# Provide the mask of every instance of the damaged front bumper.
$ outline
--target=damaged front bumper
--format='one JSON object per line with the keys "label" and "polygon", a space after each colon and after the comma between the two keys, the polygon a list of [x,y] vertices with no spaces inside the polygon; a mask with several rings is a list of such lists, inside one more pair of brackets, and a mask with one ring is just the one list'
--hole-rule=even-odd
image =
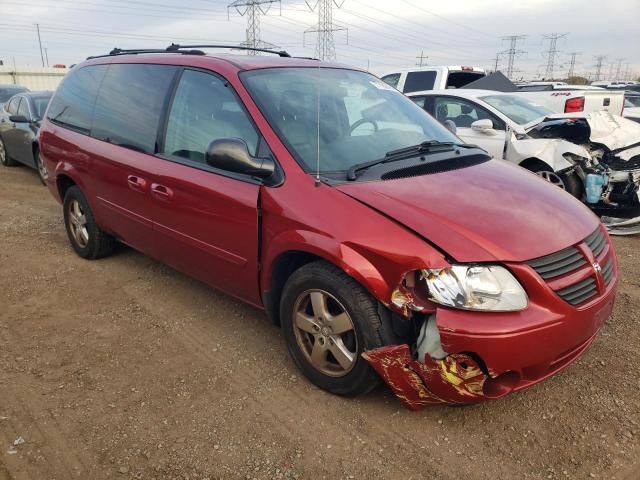
{"label": "damaged front bumper", "polygon": [[542,282],[536,285],[524,283],[531,295],[529,308],[520,312],[491,314],[439,307],[423,324],[423,333],[431,321],[437,329],[426,342],[429,346],[421,349],[419,343],[412,348],[409,344],[390,345],[364,352],[363,356],[408,409],[417,410],[436,404],[470,404],[498,398],[533,385],[566,368],[590,346],[604,322],[612,313],[617,279],[597,298],[578,308],[572,306],[562,300]]}

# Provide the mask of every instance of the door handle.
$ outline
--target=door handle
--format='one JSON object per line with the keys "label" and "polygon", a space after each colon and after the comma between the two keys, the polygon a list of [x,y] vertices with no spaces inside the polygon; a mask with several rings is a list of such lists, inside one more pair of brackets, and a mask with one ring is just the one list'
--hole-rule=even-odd
{"label": "door handle", "polygon": [[147,181],[141,178],[134,175],[128,175],[127,180],[128,184],[131,189],[142,192],[146,189]]}
{"label": "door handle", "polygon": [[151,192],[157,197],[164,200],[169,200],[173,198],[173,191],[169,188],[163,185],[153,183],[151,186]]}

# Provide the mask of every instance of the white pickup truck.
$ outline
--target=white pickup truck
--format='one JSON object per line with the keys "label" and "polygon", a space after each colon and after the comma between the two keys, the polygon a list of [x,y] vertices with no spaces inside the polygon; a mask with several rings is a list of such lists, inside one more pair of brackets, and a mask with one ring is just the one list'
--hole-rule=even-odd
{"label": "white pickup truck", "polygon": [[624,103],[624,93],[620,91],[605,90],[597,87],[568,85],[561,82],[534,82],[529,84],[517,86],[511,83],[500,73],[495,75],[501,77],[499,84],[501,89],[504,85],[511,86],[510,90],[499,89],[485,85],[475,85],[475,81],[489,81],[494,76],[488,76],[482,68],[468,66],[429,66],[409,68],[386,73],[381,79],[405,94],[422,91],[466,88],[483,89],[491,89],[511,93],[548,108],[557,113],[587,113],[595,111],[605,110],[616,115],[622,115]]}
{"label": "white pickup truck", "polygon": [[461,66],[426,66],[397,70],[393,72],[389,72],[379,78],[383,81],[402,92],[407,93],[429,90],[436,90],[452,88],[460,88],[463,86],[486,76],[485,70],[477,67]]}

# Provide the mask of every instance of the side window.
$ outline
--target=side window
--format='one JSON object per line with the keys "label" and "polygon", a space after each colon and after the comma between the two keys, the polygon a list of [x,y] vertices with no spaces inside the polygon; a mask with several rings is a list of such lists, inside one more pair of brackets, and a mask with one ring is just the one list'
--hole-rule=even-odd
{"label": "side window", "polygon": [[91,121],[97,92],[108,66],[104,65],[96,65],[84,67],[78,70],[73,70],[66,76],[53,98],[47,116],[53,122],[70,128],[84,134],[89,134],[91,127]]}
{"label": "side window", "polygon": [[401,75],[400,73],[395,73],[387,75],[386,75],[381,78],[382,81],[395,88],[397,88]]}
{"label": "side window", "polygon": [[17,114],[26,118],[30,120],[31,116],[29,110],[28,101],[26,98],[22,98],[22,99],[18,108],[18,110]]}
{"label": "side window", "polygon": [[7,112],[11,115],[13,115],[17,114],[20,101],[20,97],[15,97],[11,99],[11,100],[8,104],[7,108]]}
{"label": "side window", "polygon": [[495,130],[505,130],[505,124],[493,114],[473,102],[462,99],[449,97],[436,97],[434,105],[435,117],[439,122],[443,123],[447,120],[451,120],[459,128],[470,128],[472,123],[481,119],[488,119],[492,121]]}
{"label": "side window", "polygon": [[404,93],[408,93],[420,91],[431,90],[433,89],[437,73],[434,71],[420,71],[416,72],[408,72],[403,91]]}
{"label": "side window", "polygon": [[425,107],[426,96],[415,96],[413,97],[409,97],[415,104],[424,109]]}
{"label": "side window", "polygon": [[176,72],[176,67],[161,65],[133,64],[111,64],[104,78],[96,102],[91,136],[110,143],[146,153],[155,153],[157,134],[164,103],[169,93],[170,85]]}
{"label": "side window", "polygon": [[193,70],[184,70],[173,100],[167,124],[164,151],[167,155],[204,163],[206,149],[212,140],[227,138],[240,138],[246,142],[250,154],[255,156],[258,144],[259,136],[235,94],[225,82],[215,75]]}

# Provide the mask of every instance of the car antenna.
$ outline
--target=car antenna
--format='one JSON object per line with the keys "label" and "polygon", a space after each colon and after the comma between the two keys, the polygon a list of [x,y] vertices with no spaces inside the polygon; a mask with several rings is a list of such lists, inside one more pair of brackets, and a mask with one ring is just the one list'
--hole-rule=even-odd
{"label": "car antenna", "polygon": [[317,108],[317,150],[316,169],[315,186],[319,187],[321,183],[320,178],[320,89],[319,84],[320,78],[320,65],[318,65],[318,75],[316,79],[316,86]]}

